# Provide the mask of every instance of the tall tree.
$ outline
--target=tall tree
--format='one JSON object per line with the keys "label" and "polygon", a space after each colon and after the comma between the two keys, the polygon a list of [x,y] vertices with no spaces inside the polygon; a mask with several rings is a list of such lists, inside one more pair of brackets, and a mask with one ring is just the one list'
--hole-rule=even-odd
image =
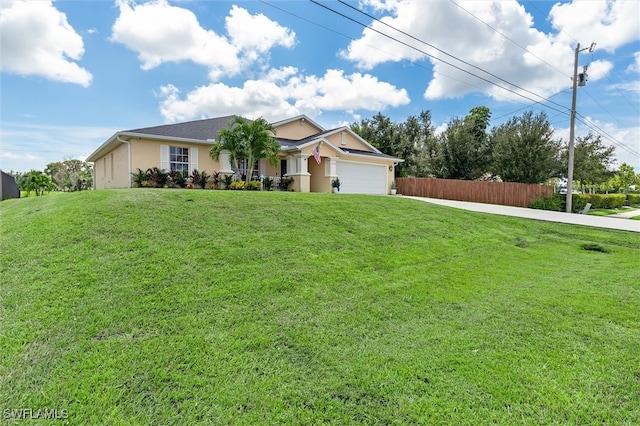
{"label": "tall tree", "polygon": [[451,119],[446,130],[439,136],[436,156],[433,161],[433,172],[436,177],[451,179],[473,180],[481,178],[489,171],[491,148],[491,143],[486,132],[490,117],[490,110],[486,107],[481,106],[472,109],[464,119],[455,118]]}
{"label": "tall tree", "polygon": [[41,171],[31,170],[28,172],[21,174],[17,182],[19,188],[27,193],[27,197],[33,191],[37,197],[44,194],[44,192],[49,192],[55,189],[56,185],[51,178],[51,177]]}
{"label": "tall tree", "polygon": [[401,131],[404,139],[411,150],[407,150],[399,157],[405,160],[402,165],[408,176],[429,176],[431,173],[431,164],[436,152],[435,142],[436,141],[434,128],[432,124],[430,111],[422,111],[418,117],[414,116],[410,116],[401,126]]}
{"label": "tall tree", "polygon": [[632,185],[640,184],[638,177],[640,174],[635,175],[633,166],[626,163],[622,163],[619,167],[614,176],[610,179],[609,185],[619,191],[622,192],[629,190]]}
{"label": "tall tree", "polygon": [[[574,165],[573,176],[574,180],[579,181],[584,193],[588,187],[593,191],[594,187],[605,182],[610,179],[614,172],[610,168],[614,161],[615,146],[605,146],[601,140],[601,137],[590,132],[586,137],[577,137],[574,149]],[[563,150],[562,156],[563,168],[568,170],[568,150]]]}
{"label": "tall tree", "polygon": [[93,180],[92,165],[86,162],[76,159],[65,159],[67,160],[47,164],[44,172],[51,177],[61,191],[73,191],[87,189],[93,187]]}
{"label": "tall tree", "polygon": [[399,124],[392,122],[390,118],[379,112],[370,119],[364,119],[357,123],[351,124],[351,129],[368,142],[385,154],[406,160],[396,166],[396,176],[407,176],[417,168],[416,160],[423,133],[425,133],[424,125],[430,126],[430,116],[428,112],[421,114],[419,118],[413,117],[409,117],[404,124]]}
{"label": "tall tree", "polygon": [[271,135],[275,135],[275,128],[262,117],[255,120],[251,121],[237,115],[229,125],[229,127],[220,131],[217,138],[217,142],[211,146],[209,153],[213,160],[218,161],[222,151],[228,151],[230,156],[230,160],[235,170],[239,170],[239,160],[246,160],[249,168],[246,178],[248,182],[252,175],[255,161],[264,158],[274,165],[277,163],[280,146],[276,139]]}
{"label": "tall tree", "polygon": [[561,173],[561,164],[560,160],[561,142],[553,138],[553,130],[546,115],[542,112],[535,116],[531,110],[519,117],[515,117],[498,127],[493,129],[491,137],[493,146],[493,173],[499,175],[504,182],[542,183],[553,177],[559,177]]}

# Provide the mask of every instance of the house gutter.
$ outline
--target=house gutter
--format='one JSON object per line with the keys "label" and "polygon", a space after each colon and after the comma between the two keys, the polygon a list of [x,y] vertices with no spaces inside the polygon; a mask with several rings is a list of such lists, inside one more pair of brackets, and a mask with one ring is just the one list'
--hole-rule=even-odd
{"label": "house gutter", "polygon": [[116,138],[119,142],[127,144],[128,160],[128,188],[132,188],[132,172],[131,167],[132,169],[131,156],[131,146],[130,141],[124,140],[120,138],[120,135],[116,135]]}

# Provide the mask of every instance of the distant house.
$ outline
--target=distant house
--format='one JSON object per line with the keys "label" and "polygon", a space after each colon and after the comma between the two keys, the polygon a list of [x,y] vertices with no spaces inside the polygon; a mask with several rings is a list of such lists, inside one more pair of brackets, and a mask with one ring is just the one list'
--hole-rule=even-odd
{"label": "distant house", "polygon": [[[394,177],[395,165],[405,160],[385,155],[347,127],[326,130],[306,116],[302,115],[271,124],[277,129],[275,136],[281,147],[279,164],[274,167],[265,160],[259,160],[254,172],[257,177],[292,177],[294,181],[292,188],[300,192],[331,192],[331,180],[338,177],[342,183],[340,193],[388,194]],[[94,189],[123,188],[132,187],[131,172],[156,167],[167,170],[194,170],[233,174],[228,153],[223,152],[218,161],[211,160],[209,149],[221,129],[228,128],[234,116],[221,117],[117,132],[93,152],[86,161],[94,163]],[[242,164],[236,174],[243,174],[247,169],[247,164]],[[313,151],[319,147],[319,164],[315,159]]]}
{"label": "distant house", "polygon": [[0,170],[1,176],[0,197],[0,201],[12,198],[20,198],[20,191],[14,177]]}

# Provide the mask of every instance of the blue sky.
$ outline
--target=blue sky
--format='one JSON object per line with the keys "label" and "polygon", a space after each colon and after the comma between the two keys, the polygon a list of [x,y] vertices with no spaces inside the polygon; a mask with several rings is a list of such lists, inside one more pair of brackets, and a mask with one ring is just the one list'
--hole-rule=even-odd
{"label": "blue sky", "polygon": [[616,146],[616,161],[629,163],[640,172],[640,2],[636,0],[596,0],[573,2],[432,0],[428,1],[364,0],[360,2],[318,1],[179,1],[22,1],[0,0],[0,168],[7,171],[42,170],[47,163],[72,158],[85,158],[116,131],[168,123],[235,114],[276,121],[304,113],[328,129],[383,113],[398,123],[425,110],[431,111],[434,126],[442,129],[451,118],[465,116],[472,107],[483,105],[491,109],[493,127],[530,109],[547,112],[557,137],[568,142],[574,48],[596,42],[595,51],[579,53],[580,71],[587,64],[588,84],[578,90],[576,136],[584,136],[591,130],[602,135],[604,143]]}

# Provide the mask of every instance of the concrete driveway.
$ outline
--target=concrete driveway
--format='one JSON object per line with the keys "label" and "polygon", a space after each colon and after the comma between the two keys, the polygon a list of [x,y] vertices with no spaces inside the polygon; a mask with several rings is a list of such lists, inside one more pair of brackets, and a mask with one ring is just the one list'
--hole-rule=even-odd
{"label": "concrete driveway", "polygon": [[622,215],[606,216],[595,216],[576,214],[507,206],[439,199],[409,196],[402,196],[405,198],[413,199],[425,202],[472,211],[531,219],[545,221],[587,226],[610,229],[634,232],[640,233],[640,221],[627,219],[631,216],[640,215],[640,210],[636,210],[634,214],[629,212]]}

